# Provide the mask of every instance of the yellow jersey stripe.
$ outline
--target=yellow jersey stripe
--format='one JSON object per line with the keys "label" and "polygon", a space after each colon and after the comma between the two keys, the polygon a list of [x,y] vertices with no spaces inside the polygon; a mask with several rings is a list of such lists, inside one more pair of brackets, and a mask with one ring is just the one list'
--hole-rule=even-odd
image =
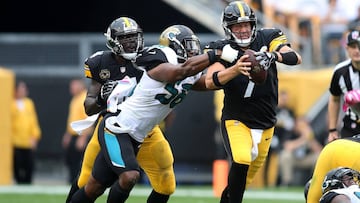
{"label": "yellow jersey stripe", "polygon": [[92,75],[88,65],[85,65],[84,69],[85,77],[90,78],[92,78]]}

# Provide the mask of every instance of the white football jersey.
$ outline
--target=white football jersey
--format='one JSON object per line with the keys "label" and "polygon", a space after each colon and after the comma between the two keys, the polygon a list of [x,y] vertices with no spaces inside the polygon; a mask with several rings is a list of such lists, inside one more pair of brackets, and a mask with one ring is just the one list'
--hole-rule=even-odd
{"label": "white football jersey", "polygon": [[[335,189],[329,191],[329,192],[333,192],[339,194],[346,195],[351,201],[351,203],[360,203],[360,187],[357,185],[352,185],[348,187],[347,188]],[[327,194],[325,192],[324,196]],[[321,198],[322,200],[323,198],[323,197]]]}
{"label": "white football jersey", "polygon": [[[106,126],[108,129],[116,133],[129,133],[137,142],[142,142],[148,133],[154,126],[162,121],[173,109],[173,108],[183,100],[194,83],[198,81],[202,73],[199,73],[193,76],[188,77],[181,81],[179,81],[174,84],[165,83],[157,81],[149,77],[145,70],[142,77],[134,90],[133,94],[118,106],[120,113],[116,116],[107,119]],[[169,63],[177,64],[177,57],[174,51],[167,47],[157,47],[156,53],[160,51],[164,53]]]}

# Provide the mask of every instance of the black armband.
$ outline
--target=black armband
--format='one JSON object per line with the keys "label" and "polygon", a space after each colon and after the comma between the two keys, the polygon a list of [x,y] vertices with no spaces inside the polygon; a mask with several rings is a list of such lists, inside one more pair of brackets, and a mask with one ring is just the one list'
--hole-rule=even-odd
{"label": "black armband", "polygon": [[328,130],[330,132],[328,133],[335,132],[338,130],[336,128],[333,128]]}
{"label": "black armband", "polygon": [[215,63],[217,60],[216,52],[214,50],[211,50],[206,52],[208,55],[210,65],[211,64]]}
{"label": "black armband", "polygon": [[212,74],[212,78],[214,83],[217,87],[223,87],[223,85],[219,82],[218,75],[219,71],[217,71]]}
{"label": "black armband", "polygon": [[291,51],[289,52],[283,53],[279,52],[282,57],[282,63],[288,65],[296,65],[298,61],[298,58],[295,52]]}

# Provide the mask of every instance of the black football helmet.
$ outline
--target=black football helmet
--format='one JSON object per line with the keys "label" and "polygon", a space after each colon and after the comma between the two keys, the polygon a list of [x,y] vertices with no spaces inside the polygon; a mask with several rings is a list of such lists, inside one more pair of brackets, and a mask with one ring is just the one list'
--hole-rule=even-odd
{"label": "black football helmet", "polygon": [[353,180],[355,184],[359,184],[359,180],[360,176],[359,172],[356,171],[350,168],[344,167],[340,167],[333,169],[328,172],[325,177],[322,186],[322,190],[323,194],[333,189],[337,189],[344,188],[351,186],[344,182],[346,181]]}
{"label": "black football helmet", "polygon": [[[222,14],[222,25],[225,32],[225,34],[226,38],[235,41],[238,45],[242,47],[246,47],[255,39],[256,35],[257,19],[254,12],[249,5],[242,1],[233,1],[228,4],[225,8]],[[238,39],[235,35],[231,30],[231,26],[235,24],[241,23],[242,22],[250,22],[251,26],[252,30],[251,28],[250,38],[246,39]]]}
{"label": "black football helmet", "polygon": [[176,53],[178,57],[178,62],[183,62],[189,57],[200,54],[201,52],[200,43],[199,39],[190,28],[184,25],[174,25],[165,29],[161,34],[159,40],[160,45],[167,46],[173,49]]}
{"label": "black football helmet", "polygon": [[107,40],[106,46],[114,53],[121,56],[126,59],[131,60],[135,58],[138,52],[138,51],[142,50],[144,46],[143,33],[142,29],[139,26],[136,21],[128,17],[120,17],[115,20],[111,23],[107,29],[107,32],[103,34],[106,36]]}

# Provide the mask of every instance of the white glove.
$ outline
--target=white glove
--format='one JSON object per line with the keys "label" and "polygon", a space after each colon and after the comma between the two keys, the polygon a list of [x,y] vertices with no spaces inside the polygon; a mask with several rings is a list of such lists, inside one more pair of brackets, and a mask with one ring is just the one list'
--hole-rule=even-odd
{"label": "white glove", "polygon": [[231,44],[228,44],[224,46],[222,50],[222,54],[221,54],[220,58],[226,61],[231,63],[238,58],[238,55],[239,51],[234,49],[229,45]]}
{"label": "white glove", "polygon": [[107,101],[108,98],[111,93],[118,83],[117,81],[116,81],[109,80],[105,82],[101,87],[100,93],[100,97],[103,101]]}
{"label": "white glove", "polygon": [[118,105],[122,103],[126,98],[130,96],[130,95],[133,91],[137,83],[135,77],[129,78],[131,77],[126,76],[121,80],[116,81],[117,83],[116,87],[113,90],[109,96],[107,100],[107,111],[110,112],[114,113],[117,112],[118,108]]}
{"label": "white glove", "polygon": [[272,63],[274,63],[277,59],[278,58],[276,53],[272,52],[260,51],[255,53],[256,59],[262,67],[266,70],[270,67]]}

